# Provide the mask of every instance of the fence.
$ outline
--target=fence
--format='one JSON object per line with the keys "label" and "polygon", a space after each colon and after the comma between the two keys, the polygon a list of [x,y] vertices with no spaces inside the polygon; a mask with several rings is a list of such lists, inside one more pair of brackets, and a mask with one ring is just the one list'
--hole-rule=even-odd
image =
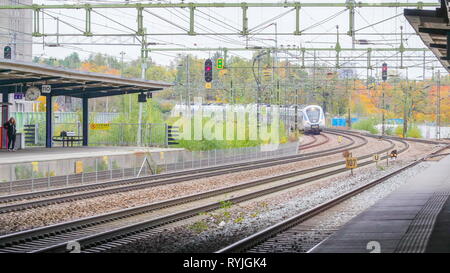
{"label": "fence", "polygon": [[[98,145],[137,146],[137,141],[138,123],[110,123],[110,129],[106,130],[93,130],[89,128],[88,132],[89,136],[89,145]],[[141,132],[141,146],[165,146],[167,137],[166,124],[152,123],[143,123]],[[82,134],[82,123],[78,122],[72,123],[53,123],[53,136],[59,136],[62,131],[71,131],[80,137]],[[35,123],[36,127],[37,142],[36,145],[41,146],[45,145],[46,138],[45,129],[45,121],[40,121],[42,122]]]}
{"label": "fence", "polygon": [[[46,112],[14,112],[10,115],[16,119],[17,126],[17,130],[21,131],[24,125],[29,124],[35,124],[40,123],[45,124],[46,116]],[[55,112],[53,115],[53,121],[56,123],[75,123],[80,122],[81,114],[76,112]],[[95,123],[108,123],[113,122],[115,118],[119,117],[119,113],[101,112],[90,112],[89,115],[89,120]]]}
{"label": "fence", "polygon": [[267,146],[247,147],[243,148],[202,151],[193,151],[179,150],[160,152],[137,153],[124,155],[82,158],[48,161],[17,163],[0,165],[0,194],[7,194],[70,186],[135,177],[139,175],[152,175],[213,166],[272,158],[296,154],[298,150],[298,142],[279,144],[276,149],[267,149]]}

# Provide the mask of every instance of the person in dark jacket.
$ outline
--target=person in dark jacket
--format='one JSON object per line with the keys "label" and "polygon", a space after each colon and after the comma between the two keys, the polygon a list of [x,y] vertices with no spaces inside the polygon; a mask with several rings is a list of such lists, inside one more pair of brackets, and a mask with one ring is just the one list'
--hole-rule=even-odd
{"label": "person in dark jacket", "polygon": [[14,118],[12,117],[4,124],[4,128],[7,130],[8,142],[8,150],[10,151],[14,151],[16,136],[16,122]]}

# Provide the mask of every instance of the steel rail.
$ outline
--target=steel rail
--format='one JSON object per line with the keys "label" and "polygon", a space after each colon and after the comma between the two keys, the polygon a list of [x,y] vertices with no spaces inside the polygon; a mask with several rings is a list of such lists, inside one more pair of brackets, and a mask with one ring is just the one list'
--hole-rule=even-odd
{"label": "steel rail", "polygon": [[301,146],[301,148],[306,149],[308,149],[320,146],[324,144],[329,142],[330,139],[325,135],[323,133],[322,135],[324,138],[325,139],[321,142],[313,144],[311,142],[311,144],[306,146],[306,147]]}
{"label": "steel rail", "polygon": [[[116,240],[120,240],[128,236],[134,236],[138,234],[172,222],[182,220],[196,215],[199,213],[214,210],[220,208],[222,202],[215,202],[202,206],[165,216],[139,223],[126,226],[77,239],[84,251],[89,250],[89,252],[96,252],[94,248],[111,243],[117,245]],[[250,200],[259,197],[284,190],[293,187],[310,182],[311,182],[347,171],[347,168],[341,168],[332,171],[293,181],[258,191],[252,192],[248,194],[227,199],[225,202],[238,203]],[[56,252],[65,251],[66,243],[60,244],[36,251],[37,252]],[[373,163],[373,159],[359,164],[361,166],[365,166]],[[387,151],[393,147],[393,143],[390,141],[392,145],[390,147],[379,152]],[[361,158],[369,158],[372,154],[371,154],[360,157]],[[405,148],[401,150],[402,152],[410,146],[406,144]]]}
{"label": "steel rail", "polygon": [[[55,234],[59,234],[72,231],[77,230],[94,225],[95,220],[99,224],[146,212],[146,211],[192,201],[226,192],[233,191],[283,179],[294,176],[340,165],[341,161],[325,166],[299,171],[263,179],[247,182],[246,185],[237,185],[230,187],[184,197],[160,202],[140,207],[127,209],[103,215],[90,217],[83,219],[17,233],[0,237],[0,252],[5,251],[4,247],[13,246],[20,242],[24,242],[33,238],[41,238]],[[345,169],[332,170],[333,171],[294,181],[234,198],[229,199],[230,202],[240,202],[278,191],[301,184],[309,182],[334,174],[345,171]],[[144,222],[150,224],[151,228],[162,225],[166,223],[183,219],[198,214],[196,213],[217,209],[222,204],[219,202],[214,202],[207,205],[195,208],[182,212],[173,214]],[[84,246],[94,238],[102,238],[107,234],[111,234],[111,230],[94,235],[81,239],[76,240]],[[67,240],[62,243],[41,249],[35,251],[63,251]],[[127,227],[133,229],[132,234],[136,226],[141,226],[141,222],[130,226],[120,228],[112,232],[124,231]],[[362,158],[370,158],[371,154],[360,157]],[[387,150],[393,147],[393,142],[389,141],[391,145]]]}
{"label": "steel rail", "polygon": [[349,191],[321,204],[314,207],[289,218],[279,223],[269,227],[219,250],[215,253],[220,253],[243,252],[263,243],[269,239],[288,230],[293,227],[319,214],[368,189],[394,176],[399,174],[405,170],[410,168],[424,161],[428,158],[433,156],[443,150],[448,148],[448,146],[442,148],[415,161],[405,166],[382,177],[365,184],[353,190]]}
{"label": "steel rail", "polygon": [[316,142],[318,141],[316,140],[318,140],[316,136],[312,135],[311,137],[313,137],[312,141],[310,141],[306,143],[299,145],[299,148],[300,150],[303,149],[308,146]]}
{"label": "steel rail", "polygon": [[[242,166],[232,167],[221,170],[215,170],[207,172],[193,172],[189,175],[179,176],[172,178],[158,180],[154,181],[143,178],[125,179],[126,185],[113,188],[104,188],[104,186],[113,186],[118,184],[113,182],[105,182],[100,185],[97,184],[74,187],[85,189],[93,189],[93,191],[83,192],[60,197],[55,197],[8,205],[0,207],[0,213],[4,213],[23,210],[60,203],[73,201],[105,195],[128,191],[135,190],[187,181],[197,179],[215,176],[233,172],[249,170],[294,162],[307,160],[328,155],[337,153],[347,148],[342,146],[337,149],[330,149],[325,152],[318,152],[301,155],[279,161],[275,159],[261,163],[255,164],[255,162],[248,162]],[[5,200],[21,200],[32,197],[36,198],[51,195],[60,194],[73,192],[73,187],[67,191],[64,189],[52,190],[43,192],[44,195],[37,193],[29,193],[21,195],[9,196],[2,197]],[[367,141],[350,148],[353,149],[366,145]],[[123,181],[118,180],[119,183],[123,185]],[[135,183],[143,180],[143,182],[137,184]]]}

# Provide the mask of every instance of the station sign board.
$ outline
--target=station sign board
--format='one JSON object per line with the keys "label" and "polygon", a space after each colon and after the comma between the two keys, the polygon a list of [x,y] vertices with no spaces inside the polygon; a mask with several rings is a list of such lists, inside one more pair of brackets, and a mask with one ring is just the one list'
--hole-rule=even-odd
{"label": "station sign board", "polygon": [[91,123],[90,125],[90,129],[93,130],[110,130],[111,128],[111,124],[109,123]]}
{"label": "station sign board", "polygon": [[42,85],[41,91],[43,94],[47,94],[51,93],[51,85]]}
{"label": "station sign board", "polygon": [[14,93],[14,100],[23,100],[24,98],[24,94],[22,93]]}

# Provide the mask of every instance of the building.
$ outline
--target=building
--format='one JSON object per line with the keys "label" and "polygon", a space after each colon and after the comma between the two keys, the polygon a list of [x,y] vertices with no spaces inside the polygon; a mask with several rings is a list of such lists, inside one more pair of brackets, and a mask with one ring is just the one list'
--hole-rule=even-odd
{"label": "building", "polygon": [[[4,50],[5,46],[11,46],[11,59],[16,60],[30,62],[32,61],[32,10],[0,10],[0,47],[1,51],[0,58],[4,58]],[[10,112],[29,112],[33,111],[33,102],[29,102],[24,100],[14,100],[14,94],[10,94],[9,101],[13,102],[10,108]],[[30,0],[0,0],[0,5],[32,5],[34,1]]]}

